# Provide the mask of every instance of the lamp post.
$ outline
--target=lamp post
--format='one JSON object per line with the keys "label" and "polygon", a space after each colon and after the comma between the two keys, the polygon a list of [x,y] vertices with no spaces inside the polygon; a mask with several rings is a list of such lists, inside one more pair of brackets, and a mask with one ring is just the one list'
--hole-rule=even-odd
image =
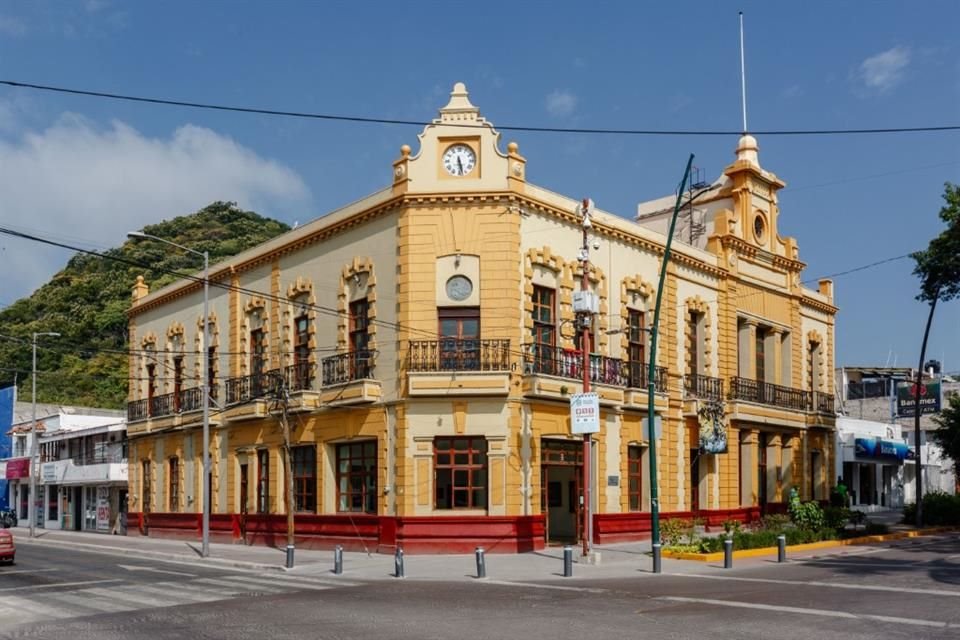
{"label": "lamp post", "polygon": [[157,241],[203,257],[204,264],[203,277],[203,349],[200,355],[203,359],[202,410],[203,437],[202,460],[203,481],[202,492],[202,540],[201,557],[209,557],[209,537],[211,504],[210,487],[209,430],[209,409],[210,399],[209,376],[210,372],[209,341],[209,297],[208,293],[209,271],[209,256],[208,251],[198,251],[159,237],[141,232],[130,232],[126,235],[132,239],[148,239]]}
{"label": "lamp post", "polygon": [[653,552],[653,571],[659,574],[661,565],[660,558],[661,545],[660,540],[659,511],[657,473],[655,423],[655,373],[656,349],[659,332],[658,328],[662,296],[675,226],[694,157],[691,153],[678,192],[668,232],[660,273],[653,321],[650,333],[650,349],[648,373],[648,428],[651,514],[651,540]]}
{"label": "lamp post", "polygon": [[30,482],[28,511],[29,527],[29,534],[31,538],[35,537],[36,518],[36,485],[37,463],[39,446],[36,413],[36,375],[37,369],[36,358],[37,340],[38,336],[60,337],[60,333],[52,332],[33,332],[32,337],[32,417],[31,440]]}

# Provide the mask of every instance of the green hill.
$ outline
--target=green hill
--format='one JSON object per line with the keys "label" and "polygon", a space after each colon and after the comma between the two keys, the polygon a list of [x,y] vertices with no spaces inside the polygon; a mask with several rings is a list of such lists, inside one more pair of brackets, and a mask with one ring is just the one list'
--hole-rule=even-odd
{"label": "green hill", "polygon": [[[153,292],[178,278],[165,271],[194,273],[202,269],[202,257],[150,240],[128,240],[121,246],[105,252],[103,257],[79,253],[70,259],[65,268],[29,296],[0,311],[0,368],[0,388],[16,381],[20,400],[30,399],[31,341],[33,332],[58,332],[60,337],[38,339],[37,401],[107,408],[123,408],[126,402],[128,370],[126,310],[130,307],[131,291],[137,275],[143,275]],[[144,227],[145,232],[209,254],[211,265],[268,240],[288,230],[288,225],[239,208],[229,202],[216,202],[195,213]]]}

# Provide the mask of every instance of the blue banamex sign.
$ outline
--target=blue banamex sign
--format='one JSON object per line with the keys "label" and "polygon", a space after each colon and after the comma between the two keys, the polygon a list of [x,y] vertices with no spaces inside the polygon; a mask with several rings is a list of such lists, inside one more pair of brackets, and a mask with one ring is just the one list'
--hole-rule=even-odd
{"label": "blue banamex sign", "polygon": [[571,434],[585,434],[598,433],[600,429],[599,397],[596,392],[573,394],[570,399],[571,421]]}

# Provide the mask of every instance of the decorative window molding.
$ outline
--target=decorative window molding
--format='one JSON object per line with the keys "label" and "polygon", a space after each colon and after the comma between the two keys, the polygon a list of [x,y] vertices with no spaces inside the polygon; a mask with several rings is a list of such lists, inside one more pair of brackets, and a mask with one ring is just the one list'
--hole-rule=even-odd
{"label": "decorative window molding", "polygon": [[[629,325],[629,314],[631,310],[641,311],[644,315],[643,327],[652,327],[652,307],[651,302],[653,298],[654,287],[638,274],[633,276],[628,276],[620,281],[620,344],[621,354],[629,354],[629,333],[627,329]],[[649,339],[644,341],[645,345],[649,345]]]}
{"label": "decorative window molding", "polygon": [[263,340],[266,344],[270,343],[269,330],[266,302],[262,297],[252,297],[244,306],[244,312],[239,334],[240,370],[239,375],[243,376],[251,374],[251,354],[249,337],[251,332],[257,329],[261,329],[263,333]]}
{"label": "decorative window molding", "polygon": [[[210,344],[205,346],[203,343],[203,315],[197,316],[197,333],[194,342],[195,347],[194,372],[194,376],[198,383],[202,385],[203,365],[203,358],[209,347],[218,348],[220,343],[219,328],[219,324],[216,313],[212,311],[209,314],[209,324],[208,322]],[[214,381],[217,380],[219,365],[219,357],[214,357],[211,362],[211,377]]]}
{"label": "decorative window molding", "polygon": [[709,304],[698,295],[685,299],[685,305],[687,313],[683,323],[687,326],[692,313],[702,317],[702,331],[698,331],[700,340],[702,344],[702,351],[693,342],[693,337],[688,327],[684,330],[685,360],[685,369],[686,374],[699,373],[692,370],[693,358],[693,349],[697,349],[698,354],[702,353],[702,367],[703,375],[711,375],[713,370],[712,365],[712,347],[713,343],[712,330],[712,316]]}
{"label": "decorative window molding", "polygon": [[[524,323],[526,342],[532,342],[534,338],[533,313],[533,288],[536,281],[534,275],[536,267],[546,269],[556,274],[556,320],[561,347],[574,348],[574,339],[572,333],[561,328],[573,322],[575,318],[572,305],[572,292],[578,290],[582,268],[580,262],[575,260],[567,261],[554,253],[550,247],[529,249],[524,259]],[[607,275],[595,264],[591,263],[591,271],[588,277],[599,299],[599,312],[594,325],[592,353],[607,353],[608,305]]]}
{"label": "decorative window molding", "polygon": [[807,364],[807,389],[814,391],[821,391],[825,388],[826,378],[826,374],[824,365],[825,359],[823,351],[826,347],[826,343],[821,334],[816,330],[812,330],[807,333],[807,347],[805,351],[805,356]]}
{"label": "decorative window molding", "polygon": [[317,314],[316,309],[317,300],[313,283],[309,280],[298,276],[295,281],[288,286],[287,291],[288,303],[283,305],[282,318],[282,324],[283,330],[281,352],[281,366],[289,366],[295,363],[297,319],[306,314],[309,323],[308,336],[308,343],[310,352],[309,361],[311,366],[315,365],[316,333]]}
{"label": "decorative window molding", "polygon": [[350,317],[350,303],[366,298],[368,305],[367,311],[368,325],[367,331],[369,336],[368,349],[371,355],[370,366],[374,367],[377,348],[377,326],[376,322],[377,308],[377,296],[376,279],[373,261],[368,257],[354,257],[353,261],[342,268],[340,283],[338,289],[338,312],[337,341],[338,351],[345,352],[350,349],[349,334],[351,326]]}

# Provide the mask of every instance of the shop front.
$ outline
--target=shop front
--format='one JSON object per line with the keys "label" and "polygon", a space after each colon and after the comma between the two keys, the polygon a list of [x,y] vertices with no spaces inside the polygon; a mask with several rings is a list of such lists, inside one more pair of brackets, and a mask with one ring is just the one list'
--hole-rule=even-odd
{"label": "shop front", "polygon": [[903,465],[909,454],[909,448],[905,441],[898,439],[899,426],[841,417],[838,421],[838,463],[842,466],[837,472],[848,489],[850,506],[868,511],[899,508],[904,505],[904,474]]}

